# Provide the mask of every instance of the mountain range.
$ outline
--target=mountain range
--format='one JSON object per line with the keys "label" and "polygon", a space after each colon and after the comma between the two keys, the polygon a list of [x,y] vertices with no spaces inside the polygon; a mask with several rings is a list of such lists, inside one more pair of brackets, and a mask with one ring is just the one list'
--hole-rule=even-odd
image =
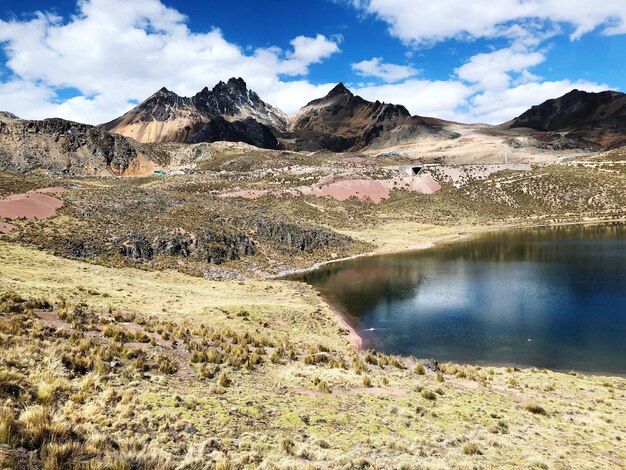
{"label": "mountain range", "polygon": [[[291,118],[275,107],[265,102],[239,78],[232,78],[225,82],[220,82],[211,90],[205,88],[192,97],[182,97],[164,87],[119,118],[99,126],[107,131],[130,137],[142,143],[159,142],[197,143],[222,140],[243,142],[264,148],[303,151],[327,150],[339,152],[381,148],[406,144],[426,139],[451,139],[459,136],[456,130],[460,124],[430,117],[414,116],[402,105],[368,101],[354,94],[340,82],[326,96],[309,102]],[[554,147],[609,148],[623,144],[626,130],[626,95],[613,91],[594,93],[575,90],[567,94],[533,107],[513,120],[498,126],[485,126],[489,133],[516,129],[525,134],[534,131],[545,134],[537,140]]]}
{"label": "mountain range", "polygon": [[626,145],[626,94],[615,91],[592,93],[576,90],[533,107],[511,121],[498,125],[461,124],[430,117],[412,116],[403,105],[368,101],[354,94],[340,82],[325,96],[308,103],[291,117],[264,101],[240,78],[232,78],[225,82],[220,82],[211,89],[205,88],[192,97],[182,97],[164,87],[120,117],[97,127],[58,119],[36,121],[21,120],[9,112],[0,112],[0,169],[31,171],[40,168],[57,173],[118,174],[141,173],[142,165],[157,165],[171,161],[171,149],[156,145],[182,145],[221,141],[242,142],[262,148],[307,151],[358,152],[409,146],[427,141],[449,141],[468,134],[496,137],[509,142],[525,141],[524,145],[553,150],[571,149],[604,150]]}

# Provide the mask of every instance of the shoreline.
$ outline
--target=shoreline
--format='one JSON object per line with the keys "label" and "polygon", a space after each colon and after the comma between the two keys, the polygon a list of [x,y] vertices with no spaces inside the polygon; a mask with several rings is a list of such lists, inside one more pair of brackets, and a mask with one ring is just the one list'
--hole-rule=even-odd
{"label": "shoreline", "polygon": [[626,217],[619,217],[617,218],[599,218],[585,221],[565,222],[544,223],[538,224],[511,224],[494,227],[490,226],[486,229],[479,229],[475,231],[452,234],[443,237],[436,241],[427,241],[416,245],[412,245],[402,248],[376,250],[334,259],[319,261],[308,267],[291,269],[263,278],[263,280],[271,280],[285,278],[314,271],[328,265],[366,257],[371,257],[422,251],[440,247],[447,244],[490,233],[498,232],[506,230],[529,229],[565,226],[588,225],[597,225],[611,223],[626,223]]}
{"label": "shoreline", "polygon": [[[486,230],[479,230],[475,232],[452,235],[439,241],[425,242],[421,244],[395,250],[379,250],[316,263],[310,267],[291,271],[286,274],[273,276],[267,279],[276,279],[314,271],[326,265],[360,258],[421,251],[437,248],[454,242],[486,234],[507,230],[527,229],[564,226],[591,225],[614,223],[626,223],[626,218],[597,219],[584,221],[555,223],[522,225],[507,225],[495,228],[491,227]],[[345,315],[335,306],[326,299],[322,293],[316,290],[321,295],[324,302],[334,316],[339,326],[348,330],[348,340],[355,351],[359,352],[363,351],[364,339],[347,320]],[[567,374],[572,371],[582,375],[626,377],[626,373],[617,373],[597,371],[582,371],[559,369],[547,369],[559,373]],[[479,362],[468,364],[481,367],[515,367],[525,369],[535,368],[541,370],[545,369],[530,365],[502,363],[486,363]],[[290,281],[294,282],[305,282],[303,281]]]}

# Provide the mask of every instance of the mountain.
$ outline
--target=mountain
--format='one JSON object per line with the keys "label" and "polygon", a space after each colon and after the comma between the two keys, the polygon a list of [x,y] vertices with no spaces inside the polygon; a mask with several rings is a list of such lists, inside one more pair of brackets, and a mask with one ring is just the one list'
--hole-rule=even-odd
{"label": "mountain", "polygon": [[378,102],[371,102],[355,95],[346,88],[343,83],[338,83],[325,97],[311,101],[307,105],[300,109],[290,122],[290,132],[294,135],[297,150],[316,150],[320,148],[336,151],[359,150],[366,148],[380,148],[401,143],[408,143],[425,137],[444,138],[453,138],[459,136],[440,127],[441,121],[411,115],[404,106]]}
{"label": "mountain", "polygon": [[284,132],[287,128],[288,116],[280,110],[266,103],[252,90],[248,90],[245,81],[241,78],[230,78],[227,83],[221,81],[210,91],[206,87],[192,98],[195,107],[204,114],[213,116],[220,115],[229,121],[244,120],[249,117],[266,126],[278,132]]}
{"label": "mountain", "polygon": [[231,78],[226,83],[220,82],[211,90],[205,88],[193,97],[182,97],[164,87],[143,102],[120,117],[100,126],[105,130],[130,137],[142,143],[155,142],[178,142],[182,143],[201,142],[211,142],[228,139],[238,139],[243,142],[266,148],[278,148],[278,141],[274,135],[285,132],[287,125],[287,116],[281,111],[262,101],[254,91],[248,89],[244,80],[240,78]]}
{"label": "mountain", "polygon": [[603,148],[610,148],[626,145],[626,94],[614,91],[605,91],[596,93],[574,90],[558,98],[551,99],[533,107],[504,125],[509,128],[528,128],[543,132],[561,133],[563,138],[567,138],[576,146],[589,146]]}

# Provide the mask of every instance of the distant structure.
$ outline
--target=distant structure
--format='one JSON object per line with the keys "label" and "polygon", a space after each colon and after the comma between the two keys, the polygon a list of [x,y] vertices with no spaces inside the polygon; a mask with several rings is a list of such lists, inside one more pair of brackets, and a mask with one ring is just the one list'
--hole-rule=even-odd
{"label": "distant structure", "polygon": [[411,166],[401,167],[400,170],[403,173],[409,176],[415,176],[419,174],[423,169],[423,165],[415,165]]}

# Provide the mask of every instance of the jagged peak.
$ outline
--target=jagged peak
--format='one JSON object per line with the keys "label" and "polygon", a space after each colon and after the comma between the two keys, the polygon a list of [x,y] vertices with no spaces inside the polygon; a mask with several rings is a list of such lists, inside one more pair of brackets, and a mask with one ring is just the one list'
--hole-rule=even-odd
{"label": "jagged peak", "polygon": [[220,81],[213,87],[213,92],[219,92],[223,90],[234,90],[246,95],[247,91],[248,91],[246,82],[240,77],[238,78],[232,77],[226,82]]}
{"label": "jagged peak", "polygon": [[144,101],[149,101],[153,99],[164,98],[179,98],[179,95],[165,87],[162,87],[156,92]]}
{"label": "jagged peak", "polygon": [[346,95],[353,96],[352,92],[346,88],[343,82],[339,82],[327,95],[327,97],[331,97],[341,95]]}
{"label": "jagged peak", "polygon": [[228,80],[228,84],[233,87],[236,88],[243,90],[247,90],[247,85],[245,81],[240,77],[236,78],[232,77]]}

